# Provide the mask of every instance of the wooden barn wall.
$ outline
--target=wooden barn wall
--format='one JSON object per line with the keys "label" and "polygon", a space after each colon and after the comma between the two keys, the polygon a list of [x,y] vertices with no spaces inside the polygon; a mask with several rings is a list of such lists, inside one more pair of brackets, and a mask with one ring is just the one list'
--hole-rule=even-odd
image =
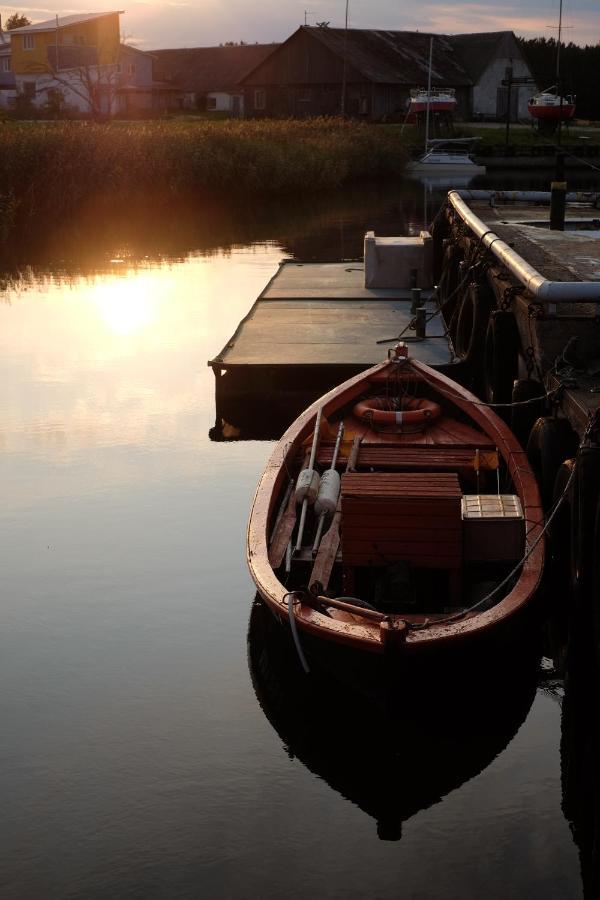
{"label": "wooden barn wall", "polygon": [[[264,83],[244,88],[244,108],[246,117],[289,117],[300,118],[324,115],[339,115],[341,111],[342,82],[326,84],[304,84],[280,85]],[[345,109],[348,116],[377,121],[404,121],[410,89],[402,85],[391,85],[360,82],[347,84]],[[457,113],[460,118],[468,118],[470,114],[470,88],[458,88],[456,92],[458,104]],[[255,108],[255,91],[264,92],[264,109]]]}
{"label": "wooden barn wall", "polygon": [[[245,89],[245,113],[247,117],[289,117],[300,118],[325,115],[337,115],[341,114],[342,92],[341,83],[316,85],[312,84],[300,85],[264,85]],[[371,100],[374,87],[368,83],[364,84],[347,84],[346,97],[346,113],[352,117],[371,118]],[[264,109],[257,109],[255,103],[255,94],[256,90],[264,92]]]}

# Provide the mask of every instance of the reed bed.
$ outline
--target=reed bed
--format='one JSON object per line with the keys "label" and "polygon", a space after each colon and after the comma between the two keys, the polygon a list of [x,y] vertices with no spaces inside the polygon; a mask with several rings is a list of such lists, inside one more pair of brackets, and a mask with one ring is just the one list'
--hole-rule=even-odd
{"label": "reed bed", "polygon": [[359,179],[393,175],[402,171],[405,159],[401,137],[386,128],[334,119],[238,121],[214,122],[177,119],[162,121],[128,123],[52,122],[3,123],[0,127],[0,219],[6,232],[14,223],[40,216],[60,216],[72,212],[94,197],[154,191],[182,194],[199,192],[226,199],[273,196],[331,189]]}

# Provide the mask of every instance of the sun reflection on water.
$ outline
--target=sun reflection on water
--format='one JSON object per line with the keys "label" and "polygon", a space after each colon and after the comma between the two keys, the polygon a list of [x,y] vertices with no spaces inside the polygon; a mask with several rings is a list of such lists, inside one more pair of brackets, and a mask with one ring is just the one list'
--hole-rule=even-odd
{"label": "sun reflection on water", "polygon": [[264,245],[209,257],[193,256],[163,265],[126,267],[107,273],[65,278],[32,273],[6,294],[7,304],[0,304],[0,377],[5,388],[0,397],[0,467],[5,468],[8,506],[34,503],[59,491],[95,490],[111,483],[135,483],[157,478],[180,477],[198,467],[198,450],[214,421],[214,376],[205,362],[219,352],[274,271],[282,253],[277,247]]}
{"label": "sun reflection on water", "polygon": [[103,322],[115,333],[122,336],[127,336],[143,330],[153,324],[159,316],[159,300],[153,290],[154,280],[152,273],[129,273],[124,277],[100,281],[93,285],[90,292],[90,298],[97,307]]}

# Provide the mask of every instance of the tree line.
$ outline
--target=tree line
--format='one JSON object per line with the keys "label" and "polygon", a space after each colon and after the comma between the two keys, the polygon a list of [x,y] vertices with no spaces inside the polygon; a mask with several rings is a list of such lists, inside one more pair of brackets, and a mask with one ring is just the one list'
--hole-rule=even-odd
{"label": "tree line", "polygon": [[[600,98],[596,86],[594,74],[600,72],[600,44],[581,46],[571,43],[561,44],[560,57],[561,89],[562,94],[574,94],[576,98],[576,118],[600,120]],[[529,64],[540,90],[556,84],[556,72],[557,42],[555,38],[540,37],[531,39],[518,38],[520,47]]]}

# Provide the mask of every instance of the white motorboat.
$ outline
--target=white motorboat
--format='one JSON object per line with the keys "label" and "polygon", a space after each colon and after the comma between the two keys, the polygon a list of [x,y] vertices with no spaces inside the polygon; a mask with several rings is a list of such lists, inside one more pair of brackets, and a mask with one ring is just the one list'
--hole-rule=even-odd
{"label": "white motorboat", "polygon": [[443,139],[427,141],[427,150],[421,158],[408,163],[406,168],[407,174],[424,174],[434,176],[455,174],[464,177],[485,174],[486,170],[485,166],[477,165],[470,155],[472,145],[476,138],[471,139]]}

